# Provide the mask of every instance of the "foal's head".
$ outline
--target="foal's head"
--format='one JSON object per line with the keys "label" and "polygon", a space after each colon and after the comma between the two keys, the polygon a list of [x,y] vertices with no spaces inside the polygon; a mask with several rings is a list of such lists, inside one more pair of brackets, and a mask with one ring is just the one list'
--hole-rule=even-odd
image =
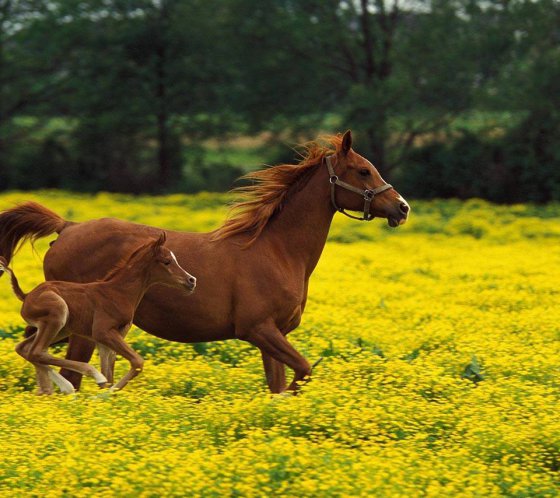
{"label": "foal's head", "polygon": [[[333,158],[333,165],[336,176],[342,181],[362,191],[375,189],[386,184],[377,170],[369,161],[352,150],[352,134],[349,130],[343,136],[340,148]],[[369,209],[369,214],[375,217],[386,218],[391,228],[406,223],[410,207],[404,198],[393,188],[389,188],[374,196]],[[338,207],[352,211],[364,211],[364,199],[355,192],[336,187],[336,200]]]}
{"label": "foal's head", "polygon": [[196,285],[196,278],[190,274],[180,266],[173,252],[164,246],[166,239],[166,235],[163,231],[158,239],[148,244],[143,252],[147,259],[145,263],[148,267],[149,279],[150,283],[158,283],[164,285],[181,289],[185,289],[192,293]]}

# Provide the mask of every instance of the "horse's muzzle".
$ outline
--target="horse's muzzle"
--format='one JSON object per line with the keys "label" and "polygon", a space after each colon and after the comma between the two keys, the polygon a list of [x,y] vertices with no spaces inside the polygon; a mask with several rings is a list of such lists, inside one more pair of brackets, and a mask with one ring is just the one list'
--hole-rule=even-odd
{"label": "horse's muzzle", "polygon": [[410,206],[403,200],[399,205],[397,209],[393,210],[395,211],[387,217],[389,226],[394,228],[406,223],[410,210]]}
{"label": "horse's muzzle", "polygon": [[185,287],[189,292],[190,293],[194,292],[194,291],[196,287],[196,278],[192,277],[191,277],[183,283]]}

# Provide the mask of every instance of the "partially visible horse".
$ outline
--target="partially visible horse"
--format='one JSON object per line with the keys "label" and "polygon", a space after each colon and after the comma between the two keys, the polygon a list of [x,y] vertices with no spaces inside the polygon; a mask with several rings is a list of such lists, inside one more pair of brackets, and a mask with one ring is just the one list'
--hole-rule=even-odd
{"label": "partially visible horse", "polygon": [[[10,274],[14,293],[23,303],[21,314],[26,322],[37,329],[35,333],[16,346],[16,351],[35,366],[40,394],[52,394],[52,381],[65,393],[72,393],[75,389],[70,382],[51,369],[50,365],[62,367],[92,377],[102,387],[112,383],[115,353],[121,354],[130,364],[130,370],[110,389],[121,389],[142,371],[144,359],[123,340],[131,326],[136,308],[149,288],[157,284],[168,286],[188,294],[193,292],[197,280],[179,265],[173,252],[163,246],[167,236],[163,231],[159,238],[143,244],[114,268],[101,281],[86,283],[53,281],[43,282],[26,295],[21,289],[15,275],[4,258],[0,256],[0,270]],[[102,373],[87,363],[57,358],[48,353],[48,346],[73,334],[94,341],[99,347]]]}
{"label": "partially visible horse", "polygon": [[[198,280],[197,291],[189,297],[173,289],[156,286],[146,293],[135,314],[134,323],[149,333],[168,340],[189,343],[236,339],[246,340],[260,349],[270,391],[280,392],[286,389],[285,364],[296,373],[288,389],[295,389],[299,381],[311,373],[311,365],[287,340],[286,335],[299,325],[307,300],[308,281],[320,258],[335,212],[347,209],[364,213],[363,219],[386,218],[392,228],[406,222],[410,207],[394,188],[385,183],[374,166],[351,148],[352,137],[349,131],[342,135],[330,137],[326,146],[316,142],[308,144],[305,155],[298,165],[280,165],[246,175],[255,184],[241,189],[246,198],[234,206],[233,215],[218,229],[209,233],[184,233],[167,230],[168,246],[175,253],[180,264],[196,273]],[[161,229],[114,219],[102,219],[78,223],[66,221],[48,209],[33,203],[27,203],[0,213],[0,254],[9,260],[19,243],[27,239],[33,240],[56,232],[59,236],[45,256],[44,269],[47,280],[65,280],[77,282],[90,282],[100,278],[123,256],[140,243],[156,236]],[[77,337],[71,337],[66,358],[88,362],[94,349],[90,343]],[[82,376],[63,369],[62,374],[78,387]]]}

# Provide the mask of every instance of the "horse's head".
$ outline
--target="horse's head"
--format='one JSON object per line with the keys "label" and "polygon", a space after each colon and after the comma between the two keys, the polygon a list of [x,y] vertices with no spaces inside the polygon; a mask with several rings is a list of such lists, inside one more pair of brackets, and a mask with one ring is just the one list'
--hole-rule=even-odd
{"label": "horse's head", "polygon": [[150,275],[152,280],[164,285],[181,289],[185,289],[192,293],[196,286],[196,278],[190,274],[180,266],[174,254],[171,250],[164,246],[166,239],[166,235],[163,231],[159,238],[151,244],[152,256],[152,266]]}
{"label": "horse's head", "polygon": [[363,219],[369,220],[375,217],[387,218],[390,227],[396,227],[406,222],[410,207],[404,198],[393,188],[384,181],[376,168],[366,159],[352,150],[352,134],[348,130],[343,137],[340,149],[336,154],[327,158],[327,163],[331,184],[331,198],[335,208],[340,211],[346,210],[363,212]]}

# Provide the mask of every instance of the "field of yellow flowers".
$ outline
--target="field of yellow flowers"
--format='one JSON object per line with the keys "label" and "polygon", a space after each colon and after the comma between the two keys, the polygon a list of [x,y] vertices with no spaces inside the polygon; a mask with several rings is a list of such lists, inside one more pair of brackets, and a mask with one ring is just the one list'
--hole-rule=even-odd
{"label": "field of yellow flowers", "polygon": [[[513,496],[520,497],[557,496],[560,489],[560,205],[499,207],[477,200],[464,203],[456,201],[414,202],[411,222],[395,231],[380,220],[367,224],[336,217],[324,255],[311,281],[309,303],[301,325],[289,338],[311,362],[324,358],[299,396],[271,395],[266,391],[259,353],[248,344],[237,341],[191,345],[168,343],[133,329],[129,341],[148,360],[143,374],[120,393],[110,395],[85,378],[82,393],[37,398],[32,369],[13,350],[22,333],[19,305],[4,277],[0,281],[0,496],[78,497],[83,496],[290,496],[471,497]],[[36,200],[74,221],[110,215],[181,230],[209,230],[224,221],[227,197],[220,195],[141,197],[101,194],[92,197],[56,192],[0,194],[0,210],[26,199]],[[12,263],[25,291],[42,281],[41,260],[50,238],[38,244],[38,256],[25,247]],[[122,373],[128,365],[120,359],[116,368]]]}

